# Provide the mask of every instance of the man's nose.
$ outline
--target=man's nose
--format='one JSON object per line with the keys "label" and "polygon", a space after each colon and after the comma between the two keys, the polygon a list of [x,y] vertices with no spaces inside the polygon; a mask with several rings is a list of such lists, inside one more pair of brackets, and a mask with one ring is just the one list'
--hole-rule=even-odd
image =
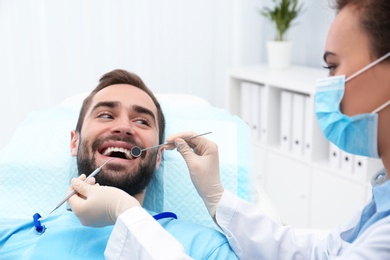
{"label": "man's nose", "polygon": [[134,134],[134,131],[132,122],[127,118],[123,118],[119,119],[118,117],[118,120],[116,120],[115,124],[112,129],[113,129],[113,132],[117,134],[132,135]]}

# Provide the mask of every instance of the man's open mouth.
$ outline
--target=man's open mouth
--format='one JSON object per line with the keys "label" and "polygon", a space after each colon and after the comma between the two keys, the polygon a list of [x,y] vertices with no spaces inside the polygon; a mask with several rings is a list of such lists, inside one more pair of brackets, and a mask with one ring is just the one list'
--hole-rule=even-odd
{"label": "man's open mouth", "polygon": [[132,155],[131,154],[130,150],[124,148],[118,147],[108,147],[101,151],[101,153],[102,155],[116,158],[126,159],[130,160],[134,159]]}

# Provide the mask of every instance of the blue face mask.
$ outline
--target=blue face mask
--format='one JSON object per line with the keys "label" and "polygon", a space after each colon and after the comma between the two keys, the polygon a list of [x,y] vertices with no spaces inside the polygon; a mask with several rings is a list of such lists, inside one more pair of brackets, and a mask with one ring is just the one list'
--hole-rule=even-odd
{"label": "blue face mask", "polygon": [[378,112],[390,104],[390,100],[370,113],[356,115],[351,117],[342,114],[340,110],[340,103],[344,95],[345,85],[348,81],[367,70],[381,61],[390,56],[390,52],[384,56],[360,70],[346,79],[344,75],[325,78],[317,81],[315,101],[315,111],[318,122],[322,131],[327,139],[344,151],[352,154],[376,158],[379,158],[377,145],[378,123]]}

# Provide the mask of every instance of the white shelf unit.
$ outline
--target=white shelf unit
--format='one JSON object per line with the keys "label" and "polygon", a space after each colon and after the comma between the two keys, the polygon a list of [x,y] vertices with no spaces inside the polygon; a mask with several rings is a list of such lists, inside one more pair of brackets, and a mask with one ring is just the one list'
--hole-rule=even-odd
{"label": "white shelf unit", "polygon": [[[371,175],[382,167],[381,160],[355,156],[342,152],[330,144],[323,135],[318,125],[314,112],[314,100],[316,79],[327,77],[327,70],[298,66],[293,66],[287,69],[279,70],[270,69],[265,65],[254,66],[231,69],[228,74],[227,109],[233,114],[240,116],[251,126],[253,143],[255,170],[258,184],[264,188],[279,210],[284,224],[300,228],[331,228],[341,224],[362,209],[371,197],[369,181]],[[289,145],[284,144],[286,140],[290,140]]]}

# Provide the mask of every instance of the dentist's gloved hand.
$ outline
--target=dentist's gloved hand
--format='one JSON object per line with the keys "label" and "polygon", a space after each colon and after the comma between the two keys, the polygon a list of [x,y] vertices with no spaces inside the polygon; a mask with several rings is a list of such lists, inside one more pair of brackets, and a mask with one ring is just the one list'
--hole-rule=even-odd
{"label": "dentist's gloved hand", "polygon": [[119,215],[128,209],[136,206],[141,207],[139,202],[136,199],[120,189],[114,187],[94,185],[96,180],[92,177],[86,184],[84,181],[86,176],[83,174],[77,178],[72,179],[71,185],[69,189],[68,194],[73,188],[77,193],[68,199],[68,201],[72,209],[72,210],[79,219],[82,224],[86,226],[99,227],[115,224],[116,221]]}
{"label": "dentist's gloved hand", "polygon": [[167,145],[166,149],[170,150],[177,149],[183,157],[186,162],[189,169],[191,179],[198,193],[203,200],[211,216],[215,218],[216,211],[224,190],[220,180],[218,146],[213,142],[203,137],[196,137],[185,141],[184,139],[196,135],[196,133],[190,132],[184,132],[169,136],[166,140],[167,143],[174,142],[174,145]]}

